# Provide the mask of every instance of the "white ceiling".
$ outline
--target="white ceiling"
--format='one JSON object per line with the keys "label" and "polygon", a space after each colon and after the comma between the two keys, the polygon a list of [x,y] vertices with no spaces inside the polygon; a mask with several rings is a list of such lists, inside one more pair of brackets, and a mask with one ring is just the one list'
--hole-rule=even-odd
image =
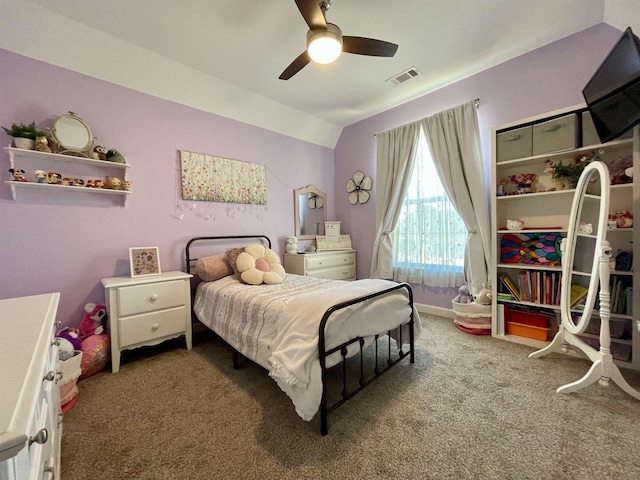
{"label": "white ceiling", "polygon": [[[288,82],[277,79],[285,67],[305,49],[307,27],[293,0],[191,0],[187,2],[168,0],[29,0],[32,16],[38,7],[49,16],[68,19],[101,34],[82,37],[80,41],[90,43],[92,37],[101,38],[101,44],[95,46],[95,53],[107,58],[106,43],[113,43],[123,55],[139,60],[141,51],[148,53],[149,64],[169,61],[195,76],[200,89],[209,84],[212,91],[224,84],[225,102],[235,103],[234,118],[269,128],[271,117],[272,129],[299,138],[304,137],[278,117],[314,119],[326,130],[319,144],[335,144],[341,128],[544,45],[605,21],[622,30],[635,21],[639,30],[640,0],[334,0],[326,17],[347,35],[376,38],[399,44],[398,51],[393,59],[344,54],[331,66],[309,64]],[[67,52],[68,59],[59,52],[47,54],[47,60],[95,76],[97,67],[85,58],[84,65],[69,57],[82,57],[81,52]],[[31,52],[14,37],[26,34],[15,27],[12,33],[0,34],[0,46],[36,57],[45,46]],[[423,75],[394,87],[385,81],[411,67],[417,68]],[[200,103],[195,98],[181,102],[225,114],[223,102]],[[122,74],[119,79],[114,72],[108,80],[135,88],[135,81]],[[6,10],[15,15],[26,4],[17,0],[0,0],[11,7]],[[46,40],[41,31],[34,38],[33,31],[29,41]],[[252,110],[260,110],[258,120],[251,121]],[[152,93],[171,98],[166,91]],[[176,101],[186,94],[176,92]],[[47,28],[54,29],[53,20]]]}

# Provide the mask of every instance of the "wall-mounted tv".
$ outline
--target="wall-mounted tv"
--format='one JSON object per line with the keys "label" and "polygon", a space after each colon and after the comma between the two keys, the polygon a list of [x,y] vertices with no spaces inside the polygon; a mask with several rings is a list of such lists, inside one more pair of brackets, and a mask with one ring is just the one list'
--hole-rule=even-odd
{"label": "wall-mounted tv", "polygon": [[603,62],[583,89],[583,94],[599,137],[602,143],[613,140],[640,123],[640,40],[628,27]]}

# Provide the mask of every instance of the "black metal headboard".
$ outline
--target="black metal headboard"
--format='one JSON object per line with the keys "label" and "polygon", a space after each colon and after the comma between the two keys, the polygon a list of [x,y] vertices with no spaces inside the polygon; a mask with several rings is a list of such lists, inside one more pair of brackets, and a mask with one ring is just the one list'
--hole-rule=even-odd
{"label": "black metal headboard", "polygon": [[190,251],[192,247],[195,243],[216,240],[228,240],[251,239],[265,239],[269,249],[271,246],[271,240],[266,235],[240,235],[238,236],[210,236],[194,237],[187,242],[185,250],[185,258],[186,262],[185,264],[187,273],[192,273],[192,262],[196,262],[197,258],[192,258]]}

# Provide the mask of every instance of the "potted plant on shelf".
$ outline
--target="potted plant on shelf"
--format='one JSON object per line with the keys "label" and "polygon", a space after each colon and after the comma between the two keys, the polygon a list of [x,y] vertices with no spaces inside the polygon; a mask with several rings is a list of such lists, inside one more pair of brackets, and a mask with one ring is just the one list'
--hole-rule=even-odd
{"label": "potted plant on shelf", "polygon": [[14,144],[16,148],[33,150],[35,146],[35,140],[37,136],[47,136],[46,132],[39,131],[36,127],[35,122],[33,122],[27,125],[14,123],[10,129],[2,127],[7,134],[14,138]]}
{"label": "potted plant on shelf", "polygon": [[568,165],[564,165],[561,160],[554,164],[549,160],[545,161],[546,165],[545,172],[552,177],[559,190],[571,189],[576,187],[581,174],[586,166],[593,161],[593,157],[583,156],[571,161]]}

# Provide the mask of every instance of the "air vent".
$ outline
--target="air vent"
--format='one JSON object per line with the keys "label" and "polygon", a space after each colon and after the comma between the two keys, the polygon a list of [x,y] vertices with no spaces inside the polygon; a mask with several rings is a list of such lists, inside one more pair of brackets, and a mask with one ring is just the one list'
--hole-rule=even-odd
{"label": "air vent", "polygon": [[395,86],[405,82],[422,74],[414,67],[413,67],[387,80],[390,83]]}

